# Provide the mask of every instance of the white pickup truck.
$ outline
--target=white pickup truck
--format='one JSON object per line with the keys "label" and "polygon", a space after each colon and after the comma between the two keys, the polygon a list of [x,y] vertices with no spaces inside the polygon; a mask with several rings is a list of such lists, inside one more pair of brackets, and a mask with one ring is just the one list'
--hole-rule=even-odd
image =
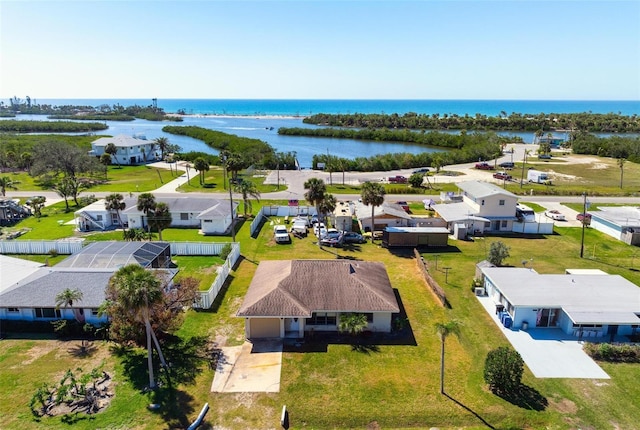
{"label": "white pickup truck", "polygon": [[276,225],[274,228],[274,238],[276,243],[288,243],[292,240],[291,239],[288,232],[286,227],[283,225]]}

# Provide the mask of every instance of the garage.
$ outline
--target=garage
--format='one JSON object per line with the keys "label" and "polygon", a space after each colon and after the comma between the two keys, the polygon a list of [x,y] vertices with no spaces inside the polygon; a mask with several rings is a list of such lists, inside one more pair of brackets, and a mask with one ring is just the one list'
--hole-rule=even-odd
{"label": "garage", "polygon": [[280,337],[280,318],[249,318],[249,330],[250,338],[265,338]]}

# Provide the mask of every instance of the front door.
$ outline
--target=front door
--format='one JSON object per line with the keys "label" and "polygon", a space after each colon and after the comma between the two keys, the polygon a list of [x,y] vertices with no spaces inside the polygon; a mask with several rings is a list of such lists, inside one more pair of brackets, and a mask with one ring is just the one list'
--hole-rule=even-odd
{"label": "front door", "polygon": [[608,328],[607,334],[608,334],[610,338],[610,342],[614,342],[614,339],[618,332],[618,325],[609,325]]}
{"label": "front door", "polygon": [[285,321],[285,337],[298,337],[299,335],[299,329],[300,325],[299,318],[286,318]]}
{"label": "front door", "polygon": [[493,230],[498,231],[500,230],[500,221],[493,221]]}

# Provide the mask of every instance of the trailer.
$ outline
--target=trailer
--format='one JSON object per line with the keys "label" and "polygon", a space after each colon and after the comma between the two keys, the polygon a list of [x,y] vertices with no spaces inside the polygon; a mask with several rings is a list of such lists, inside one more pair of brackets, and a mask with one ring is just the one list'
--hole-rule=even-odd
{"label": "trailer", "polygon": [[549,180],[548,175],[546,172],[531,169],[528,171],[527,178],[528,182],[542,184],[548,183]]}
{"label": "trailer", "polygon": [[382,240],[382,246],[387,248],[400,247],[442,247],[448,245],[449,230],[444,227],[388,227],[383,231]]}

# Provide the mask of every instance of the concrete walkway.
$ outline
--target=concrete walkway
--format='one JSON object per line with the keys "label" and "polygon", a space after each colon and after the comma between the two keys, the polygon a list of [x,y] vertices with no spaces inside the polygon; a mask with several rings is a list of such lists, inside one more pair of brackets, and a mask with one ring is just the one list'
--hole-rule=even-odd
{"label": "concrete walkway", "polygon": [[568,335],[556,328],[542,328],[538,329],[532,328],[526,331],[508,329],[502,326],[495,312],[495,305],[492,299],[488,297],[477,297],[482,305],[505,336],[522,357],[526,365],[537,378],[571,378],[594,379],[611,379],[598,364],[582,350],[582,342],[575,337]]}
{"label": "concrete walkway", "polygon": [[279,392],[282,360],[282,340],[256,340],[252,342],[248,341],[241,346],[222,348],[223,355],[218,364],[211,388],[211,392]]}

